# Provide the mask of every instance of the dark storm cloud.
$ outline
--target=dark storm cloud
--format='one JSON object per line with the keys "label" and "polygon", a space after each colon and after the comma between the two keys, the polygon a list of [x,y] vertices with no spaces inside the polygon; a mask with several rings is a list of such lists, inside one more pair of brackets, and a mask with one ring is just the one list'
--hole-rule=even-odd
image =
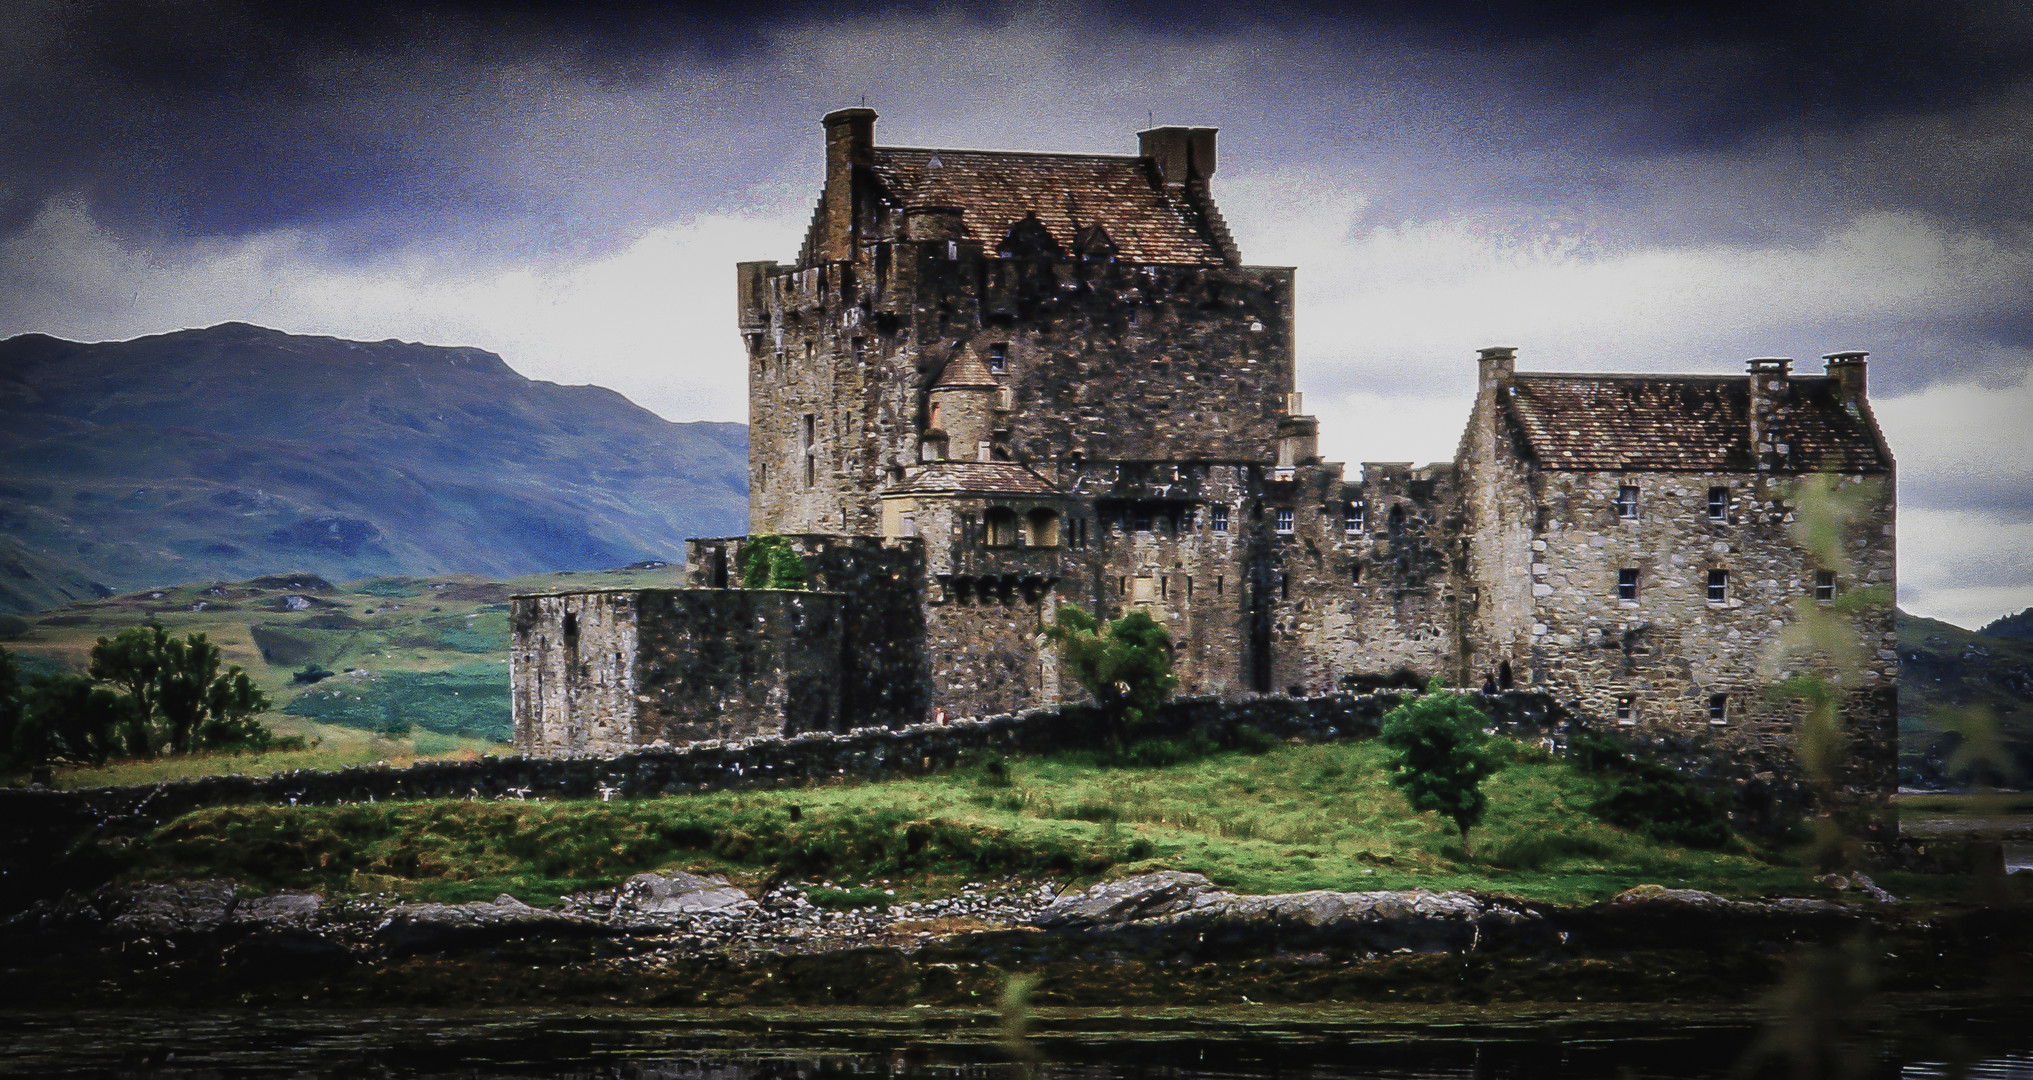
{"label": "dark storm cloud", "polygon": [[[985,29],[1006,25],[1026,9],[1008,5],[325,4],[31,4],[13,28],[0,139],[0,225],[20,222],[47,198],[82,195],[98,218],[124,235],[170,240],[306,226],[364,250],[508,216],[560,222],[561,245],[600,244],[605,233],[655,220],[659,205],[724,203],[747,182],[783,168],[778,147],[808,132],[813,91],[849,91],[855,79],[819,84],[768,68],[771,50],[784,33],[875,17],[894,27],[951,18]],[[1263,38],[1266,48],[1231,86],[1148,87],[1135,96],[1153,108],[1201,112],[1364,171],[1378,182],[1376,213],[1400,216],[1562,203],[1642,239],[1669,228],[1681,235],[1760,236],[1820,216],[1890,203],[1983,218],[1991,202],[2024,192],[1930,181],[1940,146],[1844,161],[1844,147],[1902,119],[1976,110],[2033,71],[2033,32],[2018,5],[1384,3],[1365,7],[1188,2],[1065,10],[1097,29],[1090,69],[1105,74],[1118,35],[1179,45]],[[629,159],[595,215],[552,180],[584,146],[527,146],[528,158],[505,163],[478,149],[566,119],[543,114],[554,83],[570,82],[620,94],[668,89],[675,77],[699,91],[686,108],[646,115],[637,136],[666,143],[670,168]],[[860,79],[922,107],[943,60],[935,50]],[[1798,144],[1803,170],[1730,186],[1738,155],[1769,152],[1773,142]],[[1711,197],[1704,221],[1661,209],[1658,167]],[[1635,184],[1619,163],[1645,161],[1649,180]],[[504,74],[524,70],[541,85],[503,86]],[[1418,52],[1418,66],[1392,61],[1392,47]],[[1704,162],[1733,166],[1721,179],[1703,174]],[[585,118],[621,127],[625,116]]]}

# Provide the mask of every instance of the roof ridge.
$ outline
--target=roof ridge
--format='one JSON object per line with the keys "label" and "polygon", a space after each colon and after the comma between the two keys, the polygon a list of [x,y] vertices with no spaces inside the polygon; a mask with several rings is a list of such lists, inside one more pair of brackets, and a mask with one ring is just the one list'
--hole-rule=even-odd
{"label": "roof ridge", "polygon": [[1063,151],[988,149],[917,146],[876,146],[871,149],[876,152],[900,150],[933,154],[976,154],[1010,156],[1054,157],[1094,159],[1117,162],[1139,162],[1145,160],[1144,155],[1135,154],[1129,155]]}

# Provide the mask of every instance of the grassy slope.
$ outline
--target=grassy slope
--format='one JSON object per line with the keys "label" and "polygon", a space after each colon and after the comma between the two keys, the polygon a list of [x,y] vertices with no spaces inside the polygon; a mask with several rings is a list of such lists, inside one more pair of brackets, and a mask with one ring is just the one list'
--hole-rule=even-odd
{"label": "grassy slope", "polygon": [[892,881],[904,891],[940,891],[955,880],[988,874],[1052,872],[1076,878],[1154,868],[1197,870],[1241,892],[1260,893],[1313,889],[1474,888],[1557,901],[1594,900],[1646,882],[1740,894],[1814,891],[1805,869],[1763,863],[1740,845],[1732,852],[1695,851],[1658,843],[1595,821],[1583,809],[1594,793],[1594,779],[1516,745],[1513,764],[1488,783],[1493,801],[1484,826],[1470,835],[1478,858],[1464,858],[1453,827],[1428,814],[1412,814],[1386,779],[1388,750],[1374,743],[1284,747],[1256,757],[1233,753],[1159,769],[1101,769],[1072,756],[1011,762],[1006,779],[970,772],[925,779],[774,792],[709,794],[615,803],[442,802],[313,808],[245,807],[205,810],[165,826],[146,844],[139,873],[162,877],[220,875],[263,886],[469,899],[509,891],[534,902],[660,867],[720,871],[749,882],[780,876],[849,883]]}
{"label": "grassy slope", "polygon": [[1960,738],[1943,730],[1946,724],[1986,715],[1994,717],[1998,750],[2010,760],[2016,773],[2005,780],[2015,786],[2033,785],[2033,640],[2008,631],[2017,624],[2005,619],[1985,629],[2008,632],[1976,632],[1901,612],[1899,619],[1901,669],[1901,783],[1911,785],[1940,786],[1960,781],[1944,766]]}
{"label": "grassy slope", "polygon": [[[371,579],[333,588],[304,575],[233,584],[181,586],[72,605],[58,611],[26,616],[31,630],[3,647],[25,658],[83,669],[96,639],[157,618],[175,633],[203,633],[222,648],[227,662],[242,665],[278,705],[266,718],[281,733],[317,738],[321,745],[302,752],[251,756],[213,755],[58,771],[57,782],[72,786],[133,783],[220,772],[256,773],[288,768],[333,768],[364,761],[488,751],[509,734],[507,687],[507,598],[511,593],[559,587],[612,588],[675,584],[682,571],[667,569],[548,574],[495,583],[468,576]],[[342,674],[311,686],[294,685],[291,674],[311,661]],[[409,724],[411,735],[375,739],[371,733]],[[292,611],[288,598],[301,597],[308,606]]]}

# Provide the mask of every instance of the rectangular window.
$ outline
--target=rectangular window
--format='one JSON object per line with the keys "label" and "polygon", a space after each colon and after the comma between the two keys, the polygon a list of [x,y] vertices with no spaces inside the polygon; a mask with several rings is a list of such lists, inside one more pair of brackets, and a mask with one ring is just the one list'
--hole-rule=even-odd
{"label": "rectangular window", "polygon": [[1225,577],[1218,575],[1216,580],[1217,588],[1217,596],[1225,596]]}
{"label": "rectangular window", "polygon": [[948,240],[946,247],[946,260],[957,260],[958,252],[957,241]]}
{"label": "rectangular window", "polygon": [[1280,508],[1276,511],[1275,522],[1276,532],[1280,534],[1291,534],[1294,529],[1294,512],[1289,508]]}
{"label": "rectangular window", "polygon": [[805,485],[810,488],[816,484],[816,414],[805,414],[802,419],[800,434],[800,452],[804,459],[805,471]]}
{"label": "rectangular window", "polygon": [[1157,580],[1158,582],[1158,594],[1160,599],[1169,599],[1169,575],[1160,575]]}
{"label": "rectangular window", "polygon": [[1728,570],[1710,570],[1708,574],[1707,587],[1707,600],[1711,603],[1722,603],[1728,601]]}
{"label": "rectangular window", "polygon": [[1708,490],[1707,511],[1708,519],[1712,522],[1726,522],[1728,518],[1728,500],[1729,489],[1725,487],[1712,487]]}
{"label": "rectangular window", "polygon": [[1351,580],[1353,584],[1361,584],[1362,576],[1362,566],[1359,562],[1352,565],[1351,574]]}
{"label": "rectangular window", "polygon": [[862,337],[853,337],[851,341],[851,351],[853,359],[859,364],[866,365],[866,339]]}
{"label": "rectangular window", "polygon": [[1135,532],[1151,532],[1153,519],[1151,511],[1147,506],[1139,505],[1133,509],[1133,526]]}
{"label": "rectangular window", "polygon": [[1217,505],[1210,508],[1210,520],[1213,531],[1220,533],[1228,532],[1229,518],[1229,508],[1224,505]]}
{"label": "rectangular window", "polygon": [[1189,575],[1184,577],[1185,598],[1190,601],[1193,595],[1193,578]]}
{"label": "rectangular window", "polygon": [[1724,694],[1712,694],[1709,699],[1709,720],[1711,724],[1725,724],[1728,720],[1728,697]]}
{"label": "rectangular window", "polygon": [[1616,711],[1616,718],[1619,724],[1626,725],[1631,725],[1635,724],[1634,709],[1634,695],[1622,695],[1617,698]]}
{"label": "rectangular window", "polygon": [[1344,531],[1349,534],[1354,534],[1360,532],[1362,528],[1362,519],[1359,502],[1349,502],[1344,505],[1343,520]]}
{"label": "rectangular window", "polygon": [[1289,573],[1279,573],[1281,599],[1289,601],[1290,597],[1290,577]]}
{"label": "rectangular window", "polygon": [[1636,520],[1638,516],[1638,487],[1629,485],[1619,487],[1618,493],[1615,504],[1617,515],[1620,519],[1629,520]]}
{"label": "rectangular window", "polygon": [[1128,588],[1126,576],[1119,576],[1118,581],[1118,592],[1119,596],[1127,595]]}
{"label": "rectangular window", "polygon": [[1007,372],[1008,347],[1007,343],[994,343],[989,346],[987,362],[989,369],[992,373],[1001,374]]}
{"label": "rectangular window", "polygon": [[1814,595],[1816,600],[1820,602],[1832,602],[1836,596],[1836,577],[1833,571],[1821,570],[1816,572],[1815,577]]}
{"label": "rectangular window", "polygon": [[1636,601],[1638,597],[1638,589],[1639,571],[1635,568],[1623,568],[1618,571],[1617,598],[1621,601]]}

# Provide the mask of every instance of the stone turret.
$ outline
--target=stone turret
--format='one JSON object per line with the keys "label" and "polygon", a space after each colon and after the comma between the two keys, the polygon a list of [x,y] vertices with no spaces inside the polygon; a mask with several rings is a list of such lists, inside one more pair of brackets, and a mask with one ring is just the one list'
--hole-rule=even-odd
{"label": "stone turret", "polygon": [[959,460],[991,460],[996,398],[1002,386],[981,360],[970,343],[949,361],[928,394],[927,441],[932,441],[942,434],[946,449],[943,456]]}

